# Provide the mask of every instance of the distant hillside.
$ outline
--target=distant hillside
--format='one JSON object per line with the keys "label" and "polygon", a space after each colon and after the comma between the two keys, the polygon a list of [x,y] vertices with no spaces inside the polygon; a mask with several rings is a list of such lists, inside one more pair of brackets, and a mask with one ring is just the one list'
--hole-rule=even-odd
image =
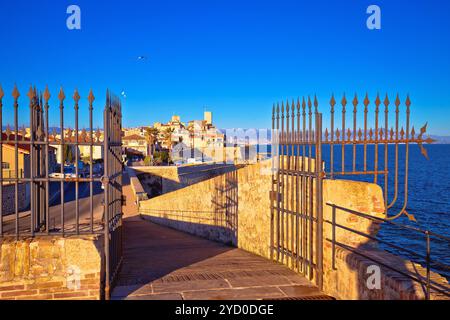
{"label": "distant hillside", "polygon": [[427,137],[433,138],[431,139],[437,140],[433,143],[438,144],[450,144],[450,136],[442,136],[430,135]]}

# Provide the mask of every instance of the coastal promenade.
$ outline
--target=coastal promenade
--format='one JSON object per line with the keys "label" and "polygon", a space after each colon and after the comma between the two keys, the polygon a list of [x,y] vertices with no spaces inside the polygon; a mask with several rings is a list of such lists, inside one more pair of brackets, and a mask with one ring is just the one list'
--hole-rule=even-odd
{"label": "coastal promenade", "polygon": [[124,193],[127,197],[127,205],[124,209],[123,229],[124,241],[124,262],[115,287],[112,293],[112,299],[174,299],[185,300],[198,299],[202,300],[217,299],[332,299],[322,293],[304,277],[290,270],[286,267],[245,251],[197,237],[149,222],[140,218],[130,185],[125,176]]}

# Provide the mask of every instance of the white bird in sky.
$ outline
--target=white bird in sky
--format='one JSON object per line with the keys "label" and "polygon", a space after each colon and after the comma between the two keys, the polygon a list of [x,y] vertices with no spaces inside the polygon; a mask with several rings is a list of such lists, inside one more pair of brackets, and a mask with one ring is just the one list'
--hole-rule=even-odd
{"label": "white bird in sky", "polygon": [[126,99],[127,98],[126,94],[124,90],[122,90],[121,95]]}
{"label": "white bird in sky", "polygon": [[138,56],[137,59],[139,61],[143,60],[147,60],[147,57],[145,56]]}

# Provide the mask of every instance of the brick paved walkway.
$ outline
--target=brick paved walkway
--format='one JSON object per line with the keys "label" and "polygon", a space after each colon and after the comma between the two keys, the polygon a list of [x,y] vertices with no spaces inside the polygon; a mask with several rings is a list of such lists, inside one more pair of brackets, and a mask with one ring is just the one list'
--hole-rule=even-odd
{"label": "brick paved walkway", "polygon": [[285,267],[253,254],[148,222],[141,219],[137,213],[130,187],[126,186],[123,191],[127,197],[127,206],[124,219],[124,263],[116,286],[112,293],[112,299],[268,299],[291,298],[318,298],[321,294],[308,280]]}

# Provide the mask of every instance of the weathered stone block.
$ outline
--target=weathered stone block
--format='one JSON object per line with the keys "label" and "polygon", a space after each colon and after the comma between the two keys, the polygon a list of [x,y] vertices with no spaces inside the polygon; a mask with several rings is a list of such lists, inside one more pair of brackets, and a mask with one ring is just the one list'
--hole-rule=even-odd
{"label": "weathered stone block", "polygon": [[[101,292],[102,260],[103,254],[103,242],[101,238],[93,237],[49,238],[42,238],[18,240],[3,240],[0,244],[0,299],[61,299],[86,297],[99,299]],[[79,278],[80,287],[68,287],[68,276],[73,274],[73,270],[76,270],[76,274]]]}

